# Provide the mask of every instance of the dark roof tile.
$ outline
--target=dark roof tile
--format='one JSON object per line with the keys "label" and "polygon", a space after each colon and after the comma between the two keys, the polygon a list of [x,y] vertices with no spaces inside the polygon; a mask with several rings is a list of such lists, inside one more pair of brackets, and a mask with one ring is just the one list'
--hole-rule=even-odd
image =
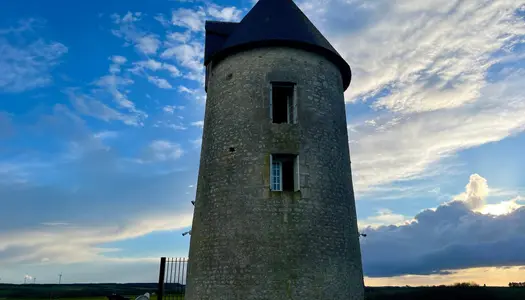
{"label": "dark roof tile", "polygon": [[208,61],[210,57],[221,49],[229,35],[230,35],[239,23],[229,22],[206,21],[205,26],[206,34],[205,41],[205,45],[204,62]]}

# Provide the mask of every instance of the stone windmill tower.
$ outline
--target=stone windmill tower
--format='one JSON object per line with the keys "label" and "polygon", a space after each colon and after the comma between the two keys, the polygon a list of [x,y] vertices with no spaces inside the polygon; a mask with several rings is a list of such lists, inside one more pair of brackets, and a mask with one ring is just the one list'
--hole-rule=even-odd
{"label": "stone windmill tower", "polygon": [[190,248],[186,300],[315,299],[337,300],[346,299],[363,299],[364,292],[360,248],[350,162],[345,107],[343,94],[351,80],[351,68],[294,3],[290,0],[260,0],[239,23],[206,21],[205,59],[207,96],[201,157]]}

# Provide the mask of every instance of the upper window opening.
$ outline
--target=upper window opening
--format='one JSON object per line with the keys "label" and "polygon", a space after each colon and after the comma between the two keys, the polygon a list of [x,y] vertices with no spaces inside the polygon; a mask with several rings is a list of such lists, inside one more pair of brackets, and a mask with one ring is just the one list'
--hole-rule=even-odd
{"label": "upper window opening", "polygon": [[271,83],[270,104],[270,113],[273,123],[296,123],[297,119],[296,85],[292,83]]}

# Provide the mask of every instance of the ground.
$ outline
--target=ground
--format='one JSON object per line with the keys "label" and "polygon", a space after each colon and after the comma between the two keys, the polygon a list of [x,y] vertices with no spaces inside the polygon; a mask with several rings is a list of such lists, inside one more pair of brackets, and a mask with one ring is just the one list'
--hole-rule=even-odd
{"label": "ground", "polygon": [[[14,285],[0,284],[0,300],[10,300],[14,299],[27,300],[47,300],[51,299],[68,300],[107,300],[107,296],[116,293],[132,299],[147,292],[151,294],[155,292],[157,284],[153,283],[147,283],[145,284],[86,284],[64,285]],[[493,287],[458,287],[441,287],[367,287],[365,291],[365,300],[395,300],[399,299],[408,300],[416,299],[435,300],[440,300],[444,299],[451,300],[459,299],[466,300],[473,299],[477,300],[492,299],[504,300],[525,299],[525,288]],[[169,300],[182,300],[183,296],[175,297],[171,296],[164,299]],[[152,295],[151,300],[157,300],[156,295]]]}

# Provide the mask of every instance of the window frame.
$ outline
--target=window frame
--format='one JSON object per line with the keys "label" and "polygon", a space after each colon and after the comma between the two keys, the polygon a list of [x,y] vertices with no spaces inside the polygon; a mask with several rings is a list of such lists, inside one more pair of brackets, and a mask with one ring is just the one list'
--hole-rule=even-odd
{"label": "window frame", "polygon": [[[270,184],[269,186],[271,191],[280,192],[289,192],[284,190],[283,189],[283,163],[279,159],[275,159],[274,156],[278,156],[281,154],[272,153],[274,154],[270,154]],[[293,156],[293,192],[296,192],[300,190],[300,164],[299,155],[293,154],[286,154]],[[278,173],[279,181],[279,187],[275,189],[275,183],[274,178],[277,177],[274,173],[274,164],[278,162],[279,169]]]}
{"label": "window frame", "polygon": [[297,97],[297,85],[295,82],[291,82],[271,81],[269,87],[269,111],[270,119],[273,124],[273,90],[274,86],[287,87],[292,87],[293,91],[291,92],[293,93],[291,99],[288,98],[286,103],[287,111],[287,120],[286,124],[296,124],[298,120],[297,115],[298,114],[297,109],[298,104]]}
{"label": "window frame", "polygon": [[[270,189],[273,191],[283,191],[282,176],[282,162],[280,161],[273,161],[273,159],[272,159],[270,175]],[[278,166],[278,174],[276,174],[275,169],[276,166]],[[278,177],[278,182],[275,181],[276,177]]]}

